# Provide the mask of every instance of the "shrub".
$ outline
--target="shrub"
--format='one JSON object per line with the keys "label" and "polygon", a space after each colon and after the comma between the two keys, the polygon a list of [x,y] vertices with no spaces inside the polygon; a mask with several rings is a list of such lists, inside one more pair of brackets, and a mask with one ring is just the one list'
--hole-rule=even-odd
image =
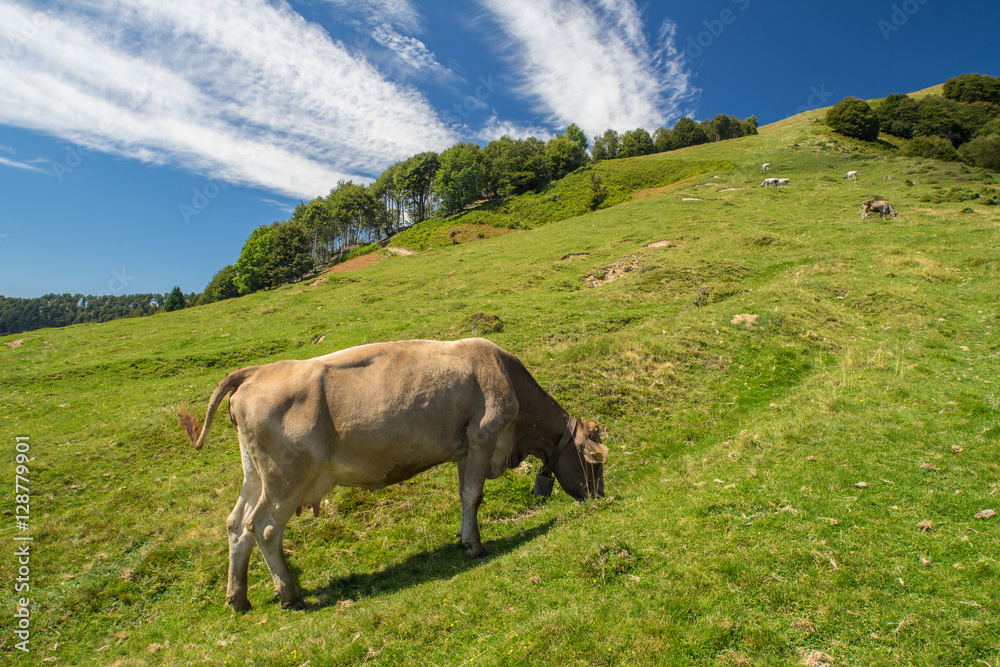
{"label": "shrub", "polygon": [[879,119],[877,115],[865,101],[848,96],[836,104],[827,113],[825,119],[826,124],[836,132],[851,137],[867,141],[874,141],[878,138],[879,130]]}
{"label": "shrub", "polygon": [[988,137],[980,136],[961,146],[958,152],[962,159],[976,167],[988,169],[995,171],[1000,171],[1000,135],[993,135]]}
{"label": "shrub", "polygon": [[933,159],[952,161],[958,161],[960,158],[958,153],[949,141],[943,138],[936,136],[921,136],[913,139],[904,149],[904,154],[908,156],[915,156]]}
{"label": "shrub", "polygon": [[1000,104],[1000,78],[972,73],[967,73],[950,79],[944,84],[943,91],[946,98],[961,102],[989,102],[993,104]]}
{"label": "shrub", "polygon": [[919,117],[919,107],[917,102],[905,94],[891,94],[886,97],[878,107],[876,111],[879,121],[881,131],[901,138],[912,138],[914,129]]}

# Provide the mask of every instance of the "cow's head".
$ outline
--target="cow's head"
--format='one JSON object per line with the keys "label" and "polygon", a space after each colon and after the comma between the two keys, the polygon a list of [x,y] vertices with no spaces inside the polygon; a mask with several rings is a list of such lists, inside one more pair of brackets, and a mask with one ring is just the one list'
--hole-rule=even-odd
{"label": "cow's head", "polygon": [[573,498],[580,500],[604,495],[603,478],[603,466],[608,456],[608,450],[601,442],[598,423],[592,420],[580,420],[574,434],[574,447],[569,447],[562,454],[556,464],[554,472],[561,487]]}

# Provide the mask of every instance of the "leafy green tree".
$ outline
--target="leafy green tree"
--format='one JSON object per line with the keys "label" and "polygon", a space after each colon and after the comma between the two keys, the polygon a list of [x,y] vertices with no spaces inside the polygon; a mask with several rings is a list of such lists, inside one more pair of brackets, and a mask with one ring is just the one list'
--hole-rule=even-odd
{"label": "leafy green tree", "polygon": [[186,304],[184,295],[179,286],[176,286],[165,299],[164,308],[165,312],[170,312],[184,308]]}
{"label": "leafy green tree", "polygon": [[707,143],[709,139],[704,130],[700,125],[691,119],[686,117],[681,117],[675,124],[671,132],[672,147],[676,149]]}
{"label": "leafy green tree", "polygon": [[995,134],[990,136],[979,136],[964,144],[957,150],[963,160],[974,166],[1000,172],[1000,135]]}
{"label": "leafy green tree", "polygon": [[918,103],[918,119],[913,132],[913,136],[937,136],[948,140],[955,147],[966,141],[968,132],[963,126],[960,119],[960,103],[935,95],[923,97]]}
{"label": "leafy green tree", "polygon": [[487,174],[486,191],[493,196],[505,196],[521,194],[544,187],[551,180],[545,157],[545,144],[537,138],[513,139],[509,136],[505,135],[499,139],[490,142],[483,151]]}
{"label": "leafy green tree", "polygon": [[741,136],[748,136],[757,135],[759,125],[755,115],[752,115],[741,122],[743,133]]}
{"label": "leafy green tree", "polygon": [[486,173],[480,148],[474,143],[466,142],[457,144],[446,150],[439,157],[439,167],[434,178],[434,190],[440,202],[440,208],[447,214],[456,213],[481,198],[486,178]]}
{"label": "leafy green tree", "polygon": [[648,132],[642,128],[626,131],[621,137],[621,146],[619,152],[619,157],[632,157],[650,154],[655,151],[655,146],[652,138]]}
{"label": "leafy green tree", "polygon": [[567,135],[556,135],[545,144],[545,159],[548,171],[553,179],[559,179],[586,164],[588,157],[584,146]]}
{"label": "leafy green tree", "polygon": [[434,192],[433,188],[435,175],[439,165],[438,155],[432,151],[417,154],[400,163],[394,175],[394,183],[406,202],[408,217],[413,225],[428,218],[433,210],[433,202]]}
{"label": "leafy green tree", "polygon": [[970,103],[960,103],[958,109],[958,121],[963,131],[963,142],[968,140],[977,135],[982,133],[982,129],[1000,117],[1000,106],[986,102],[977,101]]}
{"label": "leafy green tree", "polygon": [[904,94],[889,94],[877,108],[876,113],[879,119],[880,131],[902,138],[911,138],[919,118],[919,106],[916,100]]}
{"label": "leafy green tree", "polygon": [[403,192],[396,186],[395,177],[401,163],[397,162],[387,168],[369,188],[373,196],[380,201],[387,217],[388,229],[389,233],[401,231],[405,223],[406,198]]}
{"label": "leafy green tree", "polygon": [[205,304],[232,298],[239,296],[239,288],[236,282],[237,274],[235,266],[228,265],[216,273],[204,291],[200,303]]}
{"label": "leafy green tree", "polygon": [[602,178],[595,172],[591,170],[586,199],[586,203],[589,209],[595,212],[603,203],[609,194],[607,188],[604,186]]}
{"label": "leafy green tree", "polygon": [[665,152],[673,149],[671,130],[661,127],[654,131],[653,137],[654,145],[656,152]]}
{"label": "leafy green tree", "polygon": [[619,135],[614,129],[608,129],[602,135],[594,137],[591,158],[595,162],[600,160],[615,159],[619,157],[620,145],[620,140]]}
{"label": "leafy green tree", "polygon": [[985,102],[1000,105],[1000,78],[974,73],[967,73],[947,80],[944,85],[943,90],[944,97],[959,102]]}
{"label": "leafy green tree", "polygon": [[263,289],[268,286],[265,270],[265,264],[271,248],[273,229],[270,225],[262,225],[254,230],[245,243],[236,264],[236,281],[240,294],[248,294]]}
{"label": "leafy green tree", "polygon": [[846,97],[829,109],[826,115],[825,122],[834,131],[844,135],[866,141],[876,141],[879,133],[879,119],[877,115],[865,101],[852,97]]}
{"label": "leafy green tree", "polygon": [[288,222],[279,222],[272,224],[271,247],[264,264],[264,272],[267,283],[266,287],[275,287],[296,281],[311,270],[314,266],[308,234],[300,225]]}
{"label": "leafy green tree", "polygon": [[575,123],[571,123],[566,129],[565,136],[572,141],[576,142],[582,147],[584,151],[587,151],[589,147],[588,141],[586,136],[582,129],[578,127]]}
{"label": "leafy green tree", "polygon": [[[341,255],[348,248],[366,241],[376,240],[389,225],[389,220],[384,206],[374,195],[371,189],[359,184],[341,180],[325,199],[326,206],[334,221],[340,237],[339,242]],[[427,185],[425,190],[430,191],[433,185]]]}

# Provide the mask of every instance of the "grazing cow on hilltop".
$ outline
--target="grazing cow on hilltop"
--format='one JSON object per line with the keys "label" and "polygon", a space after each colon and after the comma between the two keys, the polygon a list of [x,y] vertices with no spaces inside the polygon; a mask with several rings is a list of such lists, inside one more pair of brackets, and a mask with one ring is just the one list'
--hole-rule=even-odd
{"label": "grazing cow on hilltop", "polygon": [[240,369],[227,375],[216,388],[209,402],[204,427],[181,405],[180,421],[194,447],[202,449],[219,403],[230,393],[229,414],[237,428],[244,478],[242,489],[227,523],[229,542],[228,602],[238,611],[248,610],[248,564],[255,543],[261,549],[283,608],[302,607],[302,596],[285,559],[282,544],[287,521],[304,506],[312,506],[316,515],[322,498],[336,485],[376,489],[401,482],[445,462],[457,462],[462,515],[459,535],[469,557],[485,556],[477,516],[486,478],[495,479],[530,455],[546,462],[535,482],[539,495],[549,495],[553,475],[568,494],[578,500],[603,495],[603,466],[608,454],[595,421],[576,421],[540,386],[517,358],[483,338],[450,342],[412,341],[363,345],[304,361],[282,361]]}
{"label": "grazing cow on hilltop", "polygon": [[890,215],[895,218],[898,217],[898,213],[888,201],[871,199],[862,202],[862,219],[866,219],[869,213],[878,212],[880,215],[880,219],[884,219],[886,215]]}
{"label": "grazing cow on hilltop", "polygon": [[857,180],[858,175],[858,171],[848,171],[843,178],[846,179]]}
{"label": "grazing cow on hilltop", "polygon": [[777,187],[777,183],[779,179],[775,178],[767,178],[761,183],[760,187]]}
{"label": "grazing cow on hilltop", "polygon": [[770,171],[771,166],[770,163],[764,163],[762,166],[761,170],[762,172],[766,172]]}

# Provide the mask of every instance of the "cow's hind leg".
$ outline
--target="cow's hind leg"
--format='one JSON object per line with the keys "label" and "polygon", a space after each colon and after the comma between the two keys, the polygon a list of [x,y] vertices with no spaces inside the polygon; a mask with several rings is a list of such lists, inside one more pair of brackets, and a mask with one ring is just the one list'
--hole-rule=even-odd
{"label": "cow's hind leg", "polygon": [[251,606],[248,597],[248,567],[255,541],[251,532],[247,530],[246,521],[250,512],[257,503],[261,492],[261,483],[259,477],[247,458],[243,456],[244,462],[244,481],[239,498],[227,520],[227,528],[229,544],[229,568],[226,600],[237,611],[247,611]]}
{"label": "cow's hind leg", "polygon": [[227,521],[229,544],[229,568],[226,600],[232,606],[235,611],[245,611],[251,608],[247,593],[248,587],[248,567],[255,541],[251,532],[247,530],[244,524],[244,517],[253,506],[256,496],[249,500],[246,491],[248,485],[244,484],[244,489]]}
{"label": "cow's hind leg", "polygon": [[282,608],[302,608],[302,597],[294,578],[287,564],[283,550],[283,537],[287,523],[295,511],[298,503],[279,503],[269,498],[266,487],[260,499],[246,523],[254,536],[274,581],[275,591],[280,600]]}

